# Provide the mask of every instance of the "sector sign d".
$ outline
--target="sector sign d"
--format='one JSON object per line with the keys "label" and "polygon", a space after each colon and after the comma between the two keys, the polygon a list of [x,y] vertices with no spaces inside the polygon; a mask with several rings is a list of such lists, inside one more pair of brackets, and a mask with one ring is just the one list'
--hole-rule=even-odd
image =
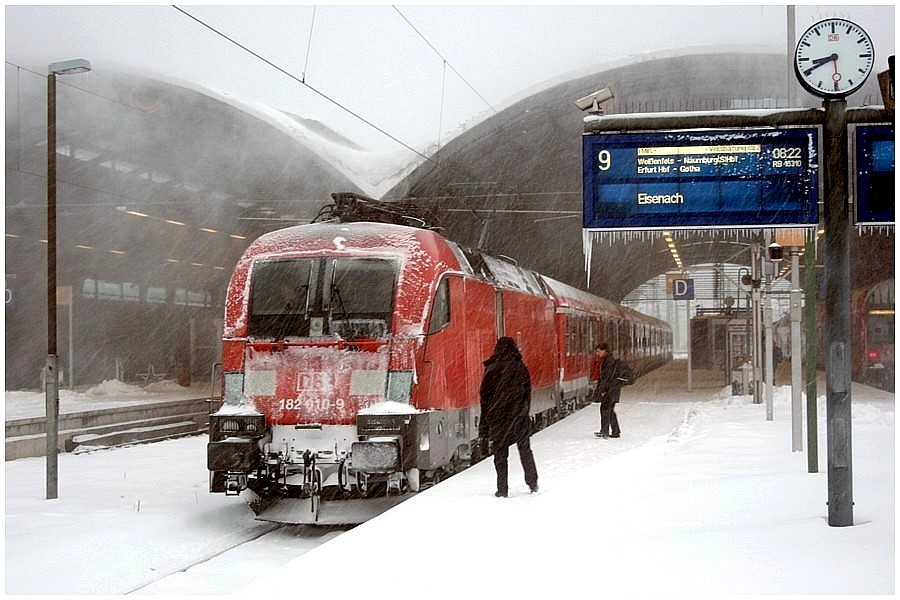
{"label": "sector sign d", "polygon": [[593,230],[734,228],[816,225],[818,219],[819,174],[818,163],[818,130],[814,128],[791,128],[595,134],[583,136],[584,199],[583,228]]}

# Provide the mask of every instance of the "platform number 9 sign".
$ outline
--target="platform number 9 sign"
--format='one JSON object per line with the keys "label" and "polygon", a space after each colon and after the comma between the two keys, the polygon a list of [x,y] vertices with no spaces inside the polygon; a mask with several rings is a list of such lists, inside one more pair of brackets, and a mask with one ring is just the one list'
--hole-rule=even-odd
{"label": "platform number 9 sign", "polygon": [[611,165],[611,156],[609,150],[601,150],[598,154],[598,161],[599,167],[601,171],[605,171],[609,169]]}

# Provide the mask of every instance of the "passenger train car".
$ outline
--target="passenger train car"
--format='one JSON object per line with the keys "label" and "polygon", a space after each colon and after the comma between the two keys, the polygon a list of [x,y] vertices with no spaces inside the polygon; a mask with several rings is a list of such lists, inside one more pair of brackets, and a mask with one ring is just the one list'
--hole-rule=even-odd
{"label": "passenger train car", "polygon": [[602,339],[640,375],[672,359],[672,332],[667,324],[499,259],[460,247],[432,230],[383,223],[357,222],[302,225],[267,234],[253,242],[239,261],[227,290],[223,343],[224,405],[210,417],[208,460],[211,492],[248,496],[260,519],[293,523],[360,522],[382,509],[483,457],[478,431],[482,366],[500,335],[515,338],[532,378],[531,415],[537,430],[588,403],[591,350]]}
{"label": "passenger train car", "polygon": [[[895,319],[894,279],[887,279],[872,285],[859,288],[851,291],[850,306],[851,332],[851,374],[852,380],[889,391],[894,391],[895,381],[894,347],[895,343],[894,323]],[[825,308],[823,303],[818,303],[816,309],[818,367],[825,368]]]}

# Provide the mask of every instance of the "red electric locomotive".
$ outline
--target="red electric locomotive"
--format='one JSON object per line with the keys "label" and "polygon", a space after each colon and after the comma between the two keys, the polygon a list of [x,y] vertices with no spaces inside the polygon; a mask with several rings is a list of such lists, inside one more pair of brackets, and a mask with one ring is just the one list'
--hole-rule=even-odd
{"label": "red electric locomotive", "polygon": [[477,442],[480,384],[484,361],[501,335],[516,339],[533,380],[531,416],[539,427],[557,419],[587,400],[590,351],[601,336],[616,341],[622,354],[644,371],[671,358],[671,333],[667,325],[493,257],[461,248],[433,231],[385,223],[313,223],[266,234],[251,244],[237,265],[227,291],[223,346],[224,404],[210,419],[208,458],[211,491],[235,495],[250,489],[252,505],[261,519],[293,523],[350,523],[363,521],[431,483],[481,458]]}

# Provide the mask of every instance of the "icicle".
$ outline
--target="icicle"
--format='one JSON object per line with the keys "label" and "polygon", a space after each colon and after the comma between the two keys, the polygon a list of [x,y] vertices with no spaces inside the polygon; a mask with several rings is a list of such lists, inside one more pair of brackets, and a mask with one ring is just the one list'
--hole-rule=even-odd
{"label": "icicle", "polygon": [[857,233],[861,235],[865,234],[892,235],[894,230],[894,224],[881,223],[877,224],[855,223]]}
{"label": "icicle", "polygon": [[583,242],[584,264],[585,268],[587,289],[590,289],[590,277],[592,253],[592,245],[593,239],[592,232],[586,229],[583,229]]}

